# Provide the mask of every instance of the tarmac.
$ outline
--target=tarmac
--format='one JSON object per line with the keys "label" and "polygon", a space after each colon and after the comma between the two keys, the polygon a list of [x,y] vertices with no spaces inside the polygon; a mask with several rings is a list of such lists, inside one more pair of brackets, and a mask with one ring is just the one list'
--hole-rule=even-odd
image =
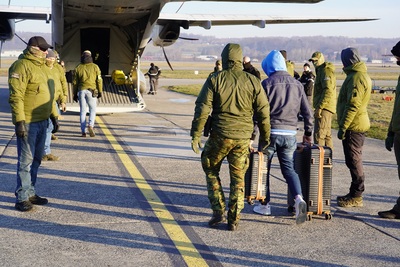
{"label": "tarmac", "polygon": [[[351,177],[345,164],[341,143],[334,132],[332,209],[332,220],[326,220],[324,216],[316,216],[301,225],[296,225],[294,217],[287,212],[286,195],[287,185],[280,172],[277,159],[272,164],[271,195],[272,216],[264,216],[253,213],[251,205],[245,203],[238,231],[226,231],[226,224],[216,229],[209,228],[207,223],[211,216],[204,174],[201,167],[200,156],[191,150],[189,133],[193,116],[195,97],[167,91],[166,86],[176,84],[177,80],[161,79],[157,95],[145,95],[146,110],[134,113],[119,113],[97,116],[95,129],[96,137],[80,137],[79,116],[75,113],[65,113],[60,123],[59,139],[51,142],[52,154],[62,157],[56,162],[42,162],[36,187],[37,194],[49,199],[48,205],[35,207],[33,211],[23,213],[14,209],[15,197],[17,154],[15,137],[9,108],[7,78],[0,77],[0,266],[279,266],[399,266],[400,221],[378,218],[377,211],[391,209],[399,194],[400,185],[394,154],[385,150],[384,141],[367,138],[363,152],[366,183],[363,208],[342,208],[337,206],[336,196],[348,193]],[[226,197],[229,191],[228,165],[225,161],[220,174]]]}

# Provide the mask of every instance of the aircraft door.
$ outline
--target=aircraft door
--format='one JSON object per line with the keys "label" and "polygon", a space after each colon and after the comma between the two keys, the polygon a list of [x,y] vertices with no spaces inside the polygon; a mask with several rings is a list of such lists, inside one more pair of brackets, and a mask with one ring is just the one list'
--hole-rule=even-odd
{"label": "aircraft door", "polygon": [[86,28],[80,30],[81,49],[82,51],[86,50],[90,50],[93,58],[93,62],[97,64],[101,71],[102,75],[108,74],[109,66],[109,61],[110,39],[110,28]]}

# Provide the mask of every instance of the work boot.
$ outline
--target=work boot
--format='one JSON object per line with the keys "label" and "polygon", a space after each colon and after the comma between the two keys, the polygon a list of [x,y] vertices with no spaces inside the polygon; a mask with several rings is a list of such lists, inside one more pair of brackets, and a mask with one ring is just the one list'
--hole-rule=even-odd
{"label": "work boot", "polygon": [[212,217],[208,223],[210,227],[214,227],[221,223],[225,222],[226,220],[224,212],[225,211],[215,210],[214,209]]}
{"label": "work boot", "polygon": [[84,131],[81,136],[84,137],[88,136],[87,135]]}
{"label": "work boot", "polygon": [[56,156],[52,154],[48,154],[44,156],[43,155],[42,161],[58,161],[60,157]]}
{"label": "work boot", "polygon": [[378,214],[381,218],[394,219],[400,219],[400,212],[397,211],[393,209],[386,211],[382,211],[378,212]]}
{"label": "work boot", "polygon": [[29,201],[30,203],[36,205],[44,205],[48,203],[48,200],[45,198],[43,198],[37,195],[35,195],[31,197],[30,196]]}
{"label": "work boot", "polygon": [[93,127],[91,126],[89,126],[89,133],[90,137],[95,137],[95,133]]}
{"label": "work boot", "polygon": [[31,210],[33,207],[32,203],[29,201],[21,201],[23,202],[18,202],[15,204],[15,208],[18,210],[23,212]]}
{"label": "work boot", "polygon": [[238,222],[228,222],[227,229],[229,231],[234,231],[238,230]]}
{"label": "work boot", "polygon": [[363,205],[363,200],[362,196],[356,197],[352,196],[349,194],[345,196],[343,196],[337,197],[337,200],[338,206],[343,207],[362,207]]}
{"label": "work boot", "polygon": [[52,140],[58,140],[58,138],[59,137],[55,136],[55,134],[52,134],[51,139]]}

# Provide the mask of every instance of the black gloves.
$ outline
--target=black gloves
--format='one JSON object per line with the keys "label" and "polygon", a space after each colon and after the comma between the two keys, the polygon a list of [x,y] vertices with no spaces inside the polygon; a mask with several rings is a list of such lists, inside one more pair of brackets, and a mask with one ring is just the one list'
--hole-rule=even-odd
{"label": "black gloves", "polygon": [[20,122],[16,122],[15,126],[15,130],[16,136],[22,138],[26,136],[27,134],[27,133],[25,125],[25,121],[18,121]]}
{"label": "black gloves", "polygon": [[78,102],[78,95],[76,94],[73,95],[73,100],[74,102]]}
{"label": "black gloves", "polygon": [[97,98],[101,98],[102,97],[102,93],[100,92],[98,92]]}
{"label": "black gloves", "polygon": [[50,117],[50,119],[53,125],[53,129],[52,132],[53,134],[57,132],[58,131],[60,126],[59,127],[58,118],[56,117]]}

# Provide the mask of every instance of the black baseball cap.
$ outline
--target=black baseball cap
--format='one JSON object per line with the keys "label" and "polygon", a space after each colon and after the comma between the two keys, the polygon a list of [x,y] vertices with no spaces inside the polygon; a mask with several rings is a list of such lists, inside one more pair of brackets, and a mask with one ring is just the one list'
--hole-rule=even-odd
{"label": "black baseball cap", "polygon": [[53,46],[52,46],[46,42],[46,41],[43,37],[39,36],[33,36],[35,37],[31,37],[28,42],[28,46],[34,46],[38,47],[42,50],[46,50],[50,48],[53,49]]}

